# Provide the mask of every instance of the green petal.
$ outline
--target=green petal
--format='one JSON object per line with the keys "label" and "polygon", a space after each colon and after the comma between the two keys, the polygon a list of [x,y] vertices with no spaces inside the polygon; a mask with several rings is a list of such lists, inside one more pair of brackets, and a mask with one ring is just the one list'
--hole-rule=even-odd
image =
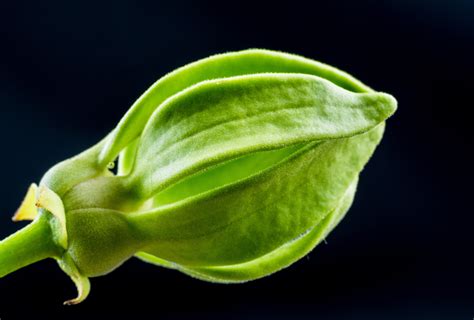
{"label": "green petal", "polygon": [[324,140],[352,136],[369,130],[385,120],[395,111],[396,102],[391,96],[381,93],[354,93],[341,88],[326,80],[315,76],[296,74],[261,74],[208,81],[197,85],[174,96],[158,108],[150,119],[140,141],[135,167],[129,177],[130,188],[135,190],[143,198],[148,198],[176,181],[217,163],[257,151],[268,150],[299,143]]}
{"label": "green petal", "polygon": [[224,283],[238,283],[257,279],[269,275],[290,265],[307,254],[326,237],[329,233],[339,222],[343,217],[349,208],[353,200],[355,194],[357,183],[357,178],[351,185],[337,207],[330,213],[317,225],[299,237],[266,254],[263,256],[245,263],[225,266],[196,268],[188,267],[171,262],[143,252],[138,253],[136,256],[146,262],[169,268],[178,270],[191,276],[206,281]]}
{"label": "green petal", "polygon": [[383,124],[367,133],[344,139],[329,140],[322,143],[309,145],[273,167],[247,179],[234,184],[146,212],[130,213],[126,218],[137,232],[149,239],[149,243],[142,251],[182,265],[198,267],[219,266],[246,262],[262,256],[297,237],[323,220],[329,212],[337,206],[353,180],[357,177],[383,135]]}
{"label": "green petal", "polygon": [[140,135],[149,118],[156,108],[168,98],[185,89],[200,82],[213,79],[260,73],[296,73],[316,75],[326,79],[345,89],[356,92],[367,92],[371,89],[348,74],[331,66],[295,55],[275,51],[256,49],[245,50],[216,55],[189,64],[170,73],[156,82],[138,99],[126,114],[108,139],[106,144],[100,155],[99,163],[102,167],[113,161],[118,154],[135,139]]}

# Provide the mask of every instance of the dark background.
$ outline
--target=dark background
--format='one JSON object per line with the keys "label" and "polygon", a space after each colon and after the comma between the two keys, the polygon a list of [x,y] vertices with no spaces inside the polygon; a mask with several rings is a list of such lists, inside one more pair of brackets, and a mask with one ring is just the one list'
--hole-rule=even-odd
{"label": "dark background", "polygon": [[307,257],[271,277],[241,285],[218,285],[198,281],[176,272],[155,267],[133,259],[108,276],[92,279],[92,295],[80,306],[62,307],[61,302],[75,295],[75,287],[52,260],[35,264],[0,280],[0,319],[6,320],[30,315],[71,318],[130,318],[137,316],[170,319],[431,319],[472,319],[474,315],[473,237],[472,182],[472,120],[470,112],[474,107],[474,2],[470,0],[326,1],[266,3],[256,1],[184,2],[132,1],[94,2],[58,1],[2,2],[0,9],[0,134],[1,140],[0,239],[19,228],[10,221],[30,182],[38,182],[44,172],[56,162],[73,155],[93,144],[111,130],[135,99],[159,77],[179,66],[214,53],[256,47],[292,52],[331,64],[351,73],[375,89],[393,94],[399,100],[399,110],[388,122],[385,138],[363,173],[356,200],[348,215],[330,237]]}

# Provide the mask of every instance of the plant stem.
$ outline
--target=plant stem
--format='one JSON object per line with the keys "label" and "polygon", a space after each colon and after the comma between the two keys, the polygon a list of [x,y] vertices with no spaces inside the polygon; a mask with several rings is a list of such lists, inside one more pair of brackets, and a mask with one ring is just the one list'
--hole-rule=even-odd
{"label": "plant stem", "polygon": [[60,256],[61,250],[59,246],[54,243],[50,226],[47,217],[40,215],[32,222],[22,229],[11,235],[0,242],[0,278],[23,267],[38,261],[48,258],[56,258]]}

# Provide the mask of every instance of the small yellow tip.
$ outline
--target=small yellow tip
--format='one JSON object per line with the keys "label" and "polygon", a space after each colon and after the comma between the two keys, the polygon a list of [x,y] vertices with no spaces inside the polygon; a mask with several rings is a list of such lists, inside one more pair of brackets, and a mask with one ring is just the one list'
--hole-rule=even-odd
{"label": "small yellow tip", "polygon": [[38,186],[35,183],[31,184],[23,201],[21,205],[12,218],[13,221],[34,220],[38,213],[36,202],[36,195],[38,190]]}

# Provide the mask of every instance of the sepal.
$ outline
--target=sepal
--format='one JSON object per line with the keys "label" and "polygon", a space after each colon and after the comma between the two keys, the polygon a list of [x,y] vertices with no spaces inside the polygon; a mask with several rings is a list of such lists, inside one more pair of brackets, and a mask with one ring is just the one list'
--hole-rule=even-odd
{"label": "sepal", "polygon": [[35,183],[32,183],[29,188],[25,197],[21,205],[12,218],[13,221],[18,222],[16,221],[34,220],[38,213],[37,207],[36,206],[36,202],[38,187]]}
{"label": "sepal", "polygon": [[61,259],[58,259],[58,263],[60,267],[71,279],[74,283],[77,289],[78,294],[76,298],[69,300],[65,301],[63,305],[74,305],[80,303],[85,300],[90,292],[90,282],[88,278],[82,275],[69,255],[66,252]]}
{"label": "sepal", "polygon": [[38,194],[36,203],[36,207],[44,209],[51,213],[54,217],[52,229],[53,229],[53,235],[57,241],[64,249],[67,249],[67,245],[68,241],[67,236],[66,222],[65,211],[63,203],[60,197],[53,191],[47,187],[43,185],[41,185],[38,190]]}
{"label": "sepal", "polygon": [[39,210],[44,209],[54,217],[50,221],[52,225],[53,235],[56,241],[62,248],[67,249],[67,235],[65,211],[63,203],[60,197],[53,191],[44,185],[38,186],[34,183],[32,183],[29,188],[25,197],[20,207],[12,218],[13,221],[18,221],[33,220],[37,217]]}

